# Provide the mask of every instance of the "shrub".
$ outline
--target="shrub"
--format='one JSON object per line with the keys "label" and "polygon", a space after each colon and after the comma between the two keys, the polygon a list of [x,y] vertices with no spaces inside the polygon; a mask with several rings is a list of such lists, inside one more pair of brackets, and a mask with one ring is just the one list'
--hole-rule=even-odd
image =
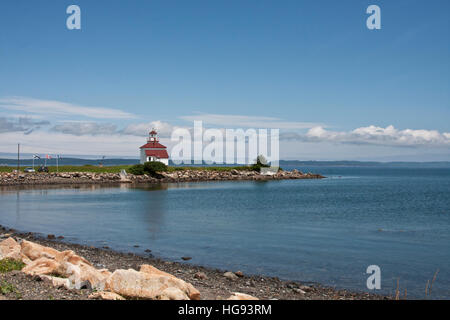
{"label": "shrub", "polygon": [[168,170],[168,167],[163,163],[157,161],[154,161],[150,162],[146,162],[143,166],[144,172],[151,175],[155,175],[158,172],[164,172]]}
{"label": "shrub", "polygon": [[17,288],[13,285],[5,281],[2,281],[0,284],[0,294],[5,295],[12,293],[18,292]]}
{"label": "shrub", "polygon": [[137,164],[132,166],[128,169],[129,173],[130,173],[134,175],[143,175],[145,173],[144,169],[144,165],[141,164]]}
{"label": "shrub", "polygon": [[6,273],[15,270],[20,270],[26,265],[21,261],[20,261],[8,258],[4,258],[6,259],[0,260],[0,273]]}
{"label": "shrub", "polygon": [[256,160],[256,163],[251,166],[251,170],[260,172],[261,170],[261,168],[266,168],[271,166],[269,165],[268,165],[267,161],[263,155],[259,155]]}

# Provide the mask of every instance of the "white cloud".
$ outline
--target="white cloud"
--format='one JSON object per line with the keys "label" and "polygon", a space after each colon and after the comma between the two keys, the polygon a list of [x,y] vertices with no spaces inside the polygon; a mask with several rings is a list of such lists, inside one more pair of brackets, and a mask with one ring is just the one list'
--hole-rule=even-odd
{"label": "white cloud", "polygon": [[409,147],[428,146],[450,146],[450,133],[440,133],[435,130],[415,130],[411,129],[399,130],[391,125],[385,128],[371,125],[367,127],[361,127],[351,131],[346,132],[338,131],[329,131],[320,126],[312,128],[305,134],[301,134],[289,132],[280,134],[280,138],[286,140],[297,140],[305,142],[329,142],[351,144],[359,144],[393,146],[405,146]]}
{"label": "white cloud", "polygon": [[8,118],[4,117],[0,117],[0,133],[9,132],[15,132],[20,131],[29,134],[34,130],[38,129],[42,126],[46,126],[50,124],[50,122],[43,120],[35,120],[28,117]]}
{"label": "white cloud", "polygon": [[0,108],[17,111],[27,112],[46,115],[69,116],[81,116],[90,118],[107,119],[126,119],[137,118],[133,114],[116,109],[97,107],[92,107],[82,106],[64,102],[48,100],[44,100],[22,97],[9,97],[0,99]]}
{"label": "white cloud", "polygon": [[323,124],[306,122],[296,122],[286,121],[278,118],[272,117],[253,116],[233,115],[211,114],[197,114],[199,115],[186,116],[182,116],[179,118],[188,121],[203,121],[204,124],[215,125],[230,128],[256,128],[279,129],[301,129],[312,128],[318,126],[324,126]]}
{"label": "white cloud", "polygon": [[[281,134],[280,151],[282,158],[300,159],[313,158],[343,159],[344,158],[353,159],[364,155],[367,159],[382,155],[387,146],[391,152],[402,153],[399,147],[406,146],[416,147],[423,146],[436,147],[440,150],[449,150],[450,142],[450,133],[441,133],[431,130],[398,130],[391,126],[384,128],[370,126],[360,128],[347,132],[326,130],[321,127],[310,128],[305,134],[291,133]],[[0,133],[0,152],[10,153],[17,150],[17,143],[21,144],[22,153],[54,154],[124,156],[139,157],[139,147],[145,143],[147,131],[153,127],[158,128],[156,120],[149,126],[145,124],[137,124],[135,129],[141,128],[145,131],[139,136],[131,133],[125,134],[119,130],[114,133],[101,133],[95,134],[87,133],[79,135],[54,131],[37,130],[29,134],[20,131]],[[167,138],[162,137],[161,142],[171,150],[173,143]],[[416,149],[408,149],[417,151],[417,157],[428,154],[429,147],[426,152]],[[161,123],[169,128],[169,124],[162,122]],[[74,122],[69,124],[76,129]],[[142,132],[138,130],[136,134]]]}
{"label": "white cloud", "polygon": [[21,143],[21,153],[53,154],[94,155],[117,156],[132,156],[139,157],[139,147],[145,143],[145,139],[135,136],[114,134],[110,135],[76,135],[53,132],[41,131],[29,135],[19,132],[11,132],[1,134],[0,152],[10,153],[17,149],[17,143]]}
{"label": "white cloud", "polygon": [[[75,116],[104,119],[128,119],[136,116],[116,109],[86,107],[55,101],[48,101],[26,98],[0,98],[0,108],[15,110],[14,116],[10,114],[4,117],[0,113],[0,152],[9,152],[16,149],[18,142],[23,146],[22,152],[57,153],[61,154],[137,156],[141,145],[145,143],[145,139],[152,128],[156,129],[163,143],[170,148],[172,143],[169,138],[175,129],[181,128],[161,120],[121,125],[113,120],[97,121],[74,121]],[[281,154],[288,152],[289,157],[300,158],[304,148],[313,148],[321,154],[330,154],[334,157],[343,150],[350,148],[349,154],[357,154],[362,151],[366,154],[391,147],[392,150],[400,150],[400,147],[422,147],[439,148],[439,150],[449,150],[450,142],[450,133],[433,130],[397,129],[393,126],[382,127],[374,126],[361,127],[348,131],[339,131],[329,130],[323,125],[319,123],[288,121],[274,117],[209,114],[200,114],[179,117],[185,121],[203,120],[204,128],[214,126],[224,133],[225,128],[233,129],[240,128],[255,128],[280,129],[280,137],[286,150],[280,150]],[[72,120],[58,122],[50,128],[49,115],[60,115]],[[192,131],[193,122],[189,126],[183,127]],[[27,113],[24,117],[20,112]],[[420,149],[414,149],[423,153]]]}
{"label": "white cloud", "polygon": [[88,122],[76,121],[68,121],[56,125],[51,129],[52,131],[75,135],[79,136],[84,135],[102,135],[117,134],[117,127],[115,124],[105,123]]}
{"label": "white cloud", "polygon": [[151,129],[155,129],[158,133],[158,137],[170,137],[173,131],[177,128],[169,123],[157,120],[159,121],[155,121],[144,123],[131,124],[124,128],[120,133],[124,134],[139,136],[147,136]]}
{"label": "white cloud", "polygon": [[173,131],[179,127],[174,126],[169,123],[157,120],[151,122],[130,124],[120,130],[117,125],[110,123],[102,123],[90,121],[63,121],[51,128],[51,131],[74,135],[80,136],[83,135],[100,135],[105,134],[128,135],[143,137],[148,136],[150,130],[155,129],[158,133],[158,137],[163,138],[170,137]]}

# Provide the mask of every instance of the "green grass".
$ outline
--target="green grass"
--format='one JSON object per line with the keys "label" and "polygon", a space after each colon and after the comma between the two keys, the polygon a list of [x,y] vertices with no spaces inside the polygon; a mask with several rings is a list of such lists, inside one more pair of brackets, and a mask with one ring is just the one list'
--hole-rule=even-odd
{"label": "green grass", "polygon": [[[60,166],[59,168],[59,172],[80,172],[101,173],[119,173],[122,169],[126,170],[130,168],[132,166],[130,165],[108,166],[101,167],[97,166],[89,165],[86,165],[82,166]],[[50,172],[57,172],[57,170],[56,166],[51,166],[53,167],[48,167]]]}
{"label": "green grass", "polygon": [[[101,173],[119,173],[123,169],[127,171],[132,165],[107,166],[101,167],[90,165],[86,165],[82,166],[59,166],[59,172],[78,172]],[[189,170],[210,171],[230,171],[234,169],[237,170],[249,170],[252,169],[248,166],[206,166],[202,167],[188,166],[184,167],[180,166],[169,166],[167,171],[169,172]],[[0,167],[0,172],[13,172],[17,167]],[[57,172],[56,166],[49,166],[49,172]],[[23,169],[30,167],[28,166],[26,167],[20,167],[20,171],[23,172]],[[36,171],[38,167],[36,165],[35,169]]]}
{"label": "green grass", "polygon": [[18,293],[18,292],[17,288],[13,285],[5,281],[2,281],[0,284],[0,294],[4,295],[12,293]]}
{"label": "green grass", "polygon": [[214,166],[194,167],[187,166],[185,167],[172,166],[168,167],[168,172],[181,171],[189,170],[206,171],[221,171],[242,170],[251,170],[251,167],[247,166],[233,166],[227,167],[229,166]]}
{"label": "green grass", "polygon": [[21,261],[15,260],[13,259],[8,258],[0,260],[0,273],[6,273],[15,270],[22,270],[22,268],[26,265]]}
{"label": "green grass", "polygon": [[[83,166],[59,166],[58,172],[79,172],[102,173],[119,173],[123,169],[128,170],[132,165],[109,166],[100,167],[91,165],[85,165]],[[13,170],[16,170],[16,167],[0,167],[0,172],[13,172]],[[48,166],[49,172],[57,172],[56,166]],[[20,167],[20,171],[23,172],[24,169],[30,167],[29,165],[25,167]],[[35,165],[35,169],[37,172],[38,167]]]}

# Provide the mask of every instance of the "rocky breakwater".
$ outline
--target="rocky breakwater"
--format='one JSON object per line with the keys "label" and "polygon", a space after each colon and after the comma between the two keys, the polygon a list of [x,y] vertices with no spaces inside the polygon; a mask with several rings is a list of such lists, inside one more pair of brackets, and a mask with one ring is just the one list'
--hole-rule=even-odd
{"label": "rocky breakwater", "polygon": [[64,172],[62,173],[22,173],[18,174],[14,173],[0,173],[0,185],[24,185],[53,184],[72,184],[95,183],[110,183],[121,182],[122,179],[120,174],[110,173],[101,173],[79,172]]}
{"label": "rocky breakwater", "polygon": [[[0,261],[13,261],[22,263],[21,272],[30,277],[37,278],[42,281],[46,281],[55,287],[62,287],[68,290],[79,290],[85,288],[92,290],[92,294],[88,298],[97,299],[117,300],[132,299],[173,300],[200,300],[201,296],[200,292],[191,284],[168,273],[162,271],[148,264],[141,265],[140,270],[128,269],[118,269],[112,272],[107,269],[97,269],[88,261],[71,250],[61,251],[22,239],[15,239],[10,237],[0,242]],[[235,292],[229,299],[249,300],[256,299],[255,297]]]}
{"label": "rocky breakwater", "polygon": [[262,174],[256,171],[248,170],[238,170],[234,169],[229,171],[213,170],[183,170],[171,172],[165,172],[161,173],[161,180],[168,182],[210,181],[245,180],[272,180],[295,179],[320,179],[325,177],[318,174],[307,173],[303,173],[295,169],[291,171],[285,171],[281,170],[273,174]]}
{"label": "rocky breakwater", "polygon": [[248,180],[271,180],[294,179],[319,179],[324,177],[318,174],[307,173],[303,173],[297,170],[287,171],[279,171],[273,174],[262,174],[258,172],[249,170],[192,170],[186,169],[159,173],[155,176],[147,175],[138,175],[126,174],[126,176],[116,173],[67,172],[57,173],[0,173],[0,185],[32,185],[73,184],[134,183],[182,182],[205,181]]}

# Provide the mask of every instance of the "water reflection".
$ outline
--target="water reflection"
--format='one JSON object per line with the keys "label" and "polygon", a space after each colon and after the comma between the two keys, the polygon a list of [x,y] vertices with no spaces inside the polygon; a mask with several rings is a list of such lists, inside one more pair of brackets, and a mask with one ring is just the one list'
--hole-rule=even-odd
{"label": "water reflection", "polygon": [[[93,236],[100,229],[109,229],[112,235],[118,237],[124,232],[130,232],[134,235],[145,233],[149,234],[149,241],[157,238],[164,224],[164,216],[168,208],[167,190],[171,188],[171,184],[163,184],[87,184],[65,185],[42,185],[0,186],[0,192],[3,209],[0,216],[8,226],[24,231],[38,231],[51,232],[52,228],[61,228],[60,232],[69,234],[81,229]],[[114,218],[122,222],[114,226]],[[131,192],[131,197],[126,194]],[[133,201],[129,201],[130,197]]]}
{"label": "water reflection", "polygon": [[[35,191],[56,190],[70,190],[93,191],[104,189],[118,188],[122,190],[133,189],[137,189],[149,191],[157,191],[175,189],[204,189],[227,188],[234,188],[240,185],[248,185],[248,181],[207,181],[203,182],[189,182],[167,183],[140,183],[136,184],[124,183],[113,183],[91,184],[65,184],[33,185],[0,186],[0,194],[13,193],[30,190]],[[257,181],[253,183],[260,187],[264,187],[270,181]]]}
{"label": "water reflection", "polygon": [[[87,184],[63,184],[51,185],[53,184],[45,185],[27,185],[5,186],[0,186],[0,194],[7,193],[30,190],[37,190],[41,191],[46,190],[52,190],[56,189],[61,190],[78,190],[93,191],[103,189],[113,188],[115,189],[119,188],[123,190],[132,189],[139,189],[149,191],[155,191],[173,189],[192,189],[222,187],[226,184],[231,183],[235,185],[241,183],[245,183],[245,181],[224,182],[222,181],[211,181],[209,182],[189,182],[167,183],[141,183],[137,184],[123,183],[117,184],[119,183]],[[261,184],[268,182],[266,181],[261,181]]]}
{"label": "water reflection", "polygon": [[[193,263],[252,273],[264,273],[284,278],[319,282],[328,285],[364,290],[366,283],[361,277],[369,264],[379,263],[386,280],[382,287],[385,293],[392,288],[390,279],[397,276],[408,281],[408,296],[423,297],[423,287],[439,267],[439,279],[432,288],[436,297],[450,298],[449,256],[443,253],[450,252],[450,216],[441,214],[449,207],[450,171],[430,174],[412,171],[408,175],[400,174],[389,175],[380,169],[375,175],[372,168],[365,176],[359,169],[343,171],[348,176],[362,176],[358,179],[339,179],[256,182],[235,181],[151,184],[71,185],[0,187],[0,224],[23,231],[63,235],[67,241],[99,246],[108,245],[112,249],[143,254],[146,248],[151,249],[155,256],[174,260],[184,256],[193,256]],[[389,232],[389,230],[405,230],[410,232]]]}
{"label": "water reflection", "polygon": [[16,224],[20,224],[19,223],[21,219],[20,218],[20,193],[18,190],[16,193]]}
{"label": "water reflection", "polygon": [[71,189],[90,190],[97,190],[103,188],[118,187],[118,184],[101,184],[103,185],[97,184],[61,184],[57,185],[28,185],[6,186],[0,186],[0,193],[8,193],[20,191],[33,190],[52,190],[56,189],[63,190]]}
{"label": "water reflection", "polygon": [[162,227],[164,223],[164,217],[167,210],[167,192],[153,192],[156,191],[164,191],[169,188],[168,184],[160,184],[156,185],[152,185],[137,187],[136,189],[144,191],[153,191],[145,197],[141,200],[143,208],[143,222],[148,225],[148,231],[150,232],[151,240],[155,240]]}

